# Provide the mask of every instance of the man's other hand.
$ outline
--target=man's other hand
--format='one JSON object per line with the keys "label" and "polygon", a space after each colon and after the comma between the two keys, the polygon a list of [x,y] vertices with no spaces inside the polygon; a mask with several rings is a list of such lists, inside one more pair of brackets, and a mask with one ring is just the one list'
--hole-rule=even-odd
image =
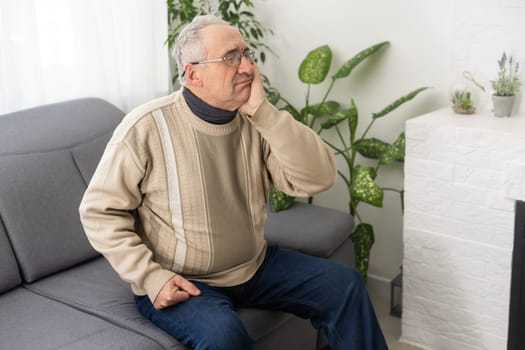
{"label": "man's other hand", "polygon": [[192,296],[197,296],[201,293],[199,289],[192,283],[183,277],[179,275],[175,275],[166,283],[160,291],[155,300],[153,305],[157,310],[165,308],[179,303],[188,300]]}

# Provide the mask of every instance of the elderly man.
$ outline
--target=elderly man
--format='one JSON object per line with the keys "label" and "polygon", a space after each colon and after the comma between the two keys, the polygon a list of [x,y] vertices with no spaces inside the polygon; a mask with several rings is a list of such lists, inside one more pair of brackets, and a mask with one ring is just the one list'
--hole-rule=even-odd
{"label": "elderly man", "polygon": [[253,349],[254,343],[235,311],[235,307],[251,307],[286,311],[311,320],[313,326],[324,330],[332,349],[385,349],[386,345],[361,277],[355,269],[330,261],[267,245],[263,233],[267,197],[270,184],[293,196],[309,196],[330,187],[335,182],[336,168],[333,153],[312,130],[297,122],[286,112],[276,110],[266,99],[254,55],[237,29],[212,16],[199,16],[179,34],[174,51],[181,76],[182,90],[139,107],[127,115],[115,131],[85,194],[80,209],[81,217],[87,236],[94,248],[103,254],[124,281],[131,284],[139,311],[155,324],[194,349]]}

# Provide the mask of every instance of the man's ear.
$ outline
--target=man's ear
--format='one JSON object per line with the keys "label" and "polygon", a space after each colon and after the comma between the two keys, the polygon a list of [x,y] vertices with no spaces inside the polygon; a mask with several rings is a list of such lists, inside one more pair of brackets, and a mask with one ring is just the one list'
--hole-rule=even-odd
{"label": "man's ear", "polygon": [[200,75],[199,69],[195,69],[194,65],[192,65],[188,64],[185,68],[186,83],[191,86],[200,87],[202,86],[202,81]]}

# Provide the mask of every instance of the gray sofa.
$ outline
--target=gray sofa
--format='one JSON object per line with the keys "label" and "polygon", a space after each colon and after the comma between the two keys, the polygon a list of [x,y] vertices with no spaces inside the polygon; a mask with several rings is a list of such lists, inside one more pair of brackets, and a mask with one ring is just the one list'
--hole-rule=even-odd
{"label": "gray sofa", "polygon": [[[112,132],[123,116],[123,112],[101,99],[87,98],[52,104],[0,116],[0,348],[21,350],[28,349],[187,349],[176,340],[156,327],[137,312],[129,286],[121,281],[105,260],[93,250],[86,238],[79,220],[78,208],[82,195]],[[332,258],[348,264],[353,263],[353,248],[348,236],[354,226],[351,216],[342,212],[297,202],[289,211],[270,213],[265,233],[270,242],[311,254]],[[250,309],[239,309],[239,313],[248,330],[257,340],[257,349],[315,349],[319,347],[318,334],[307,321],[289,314]]]}

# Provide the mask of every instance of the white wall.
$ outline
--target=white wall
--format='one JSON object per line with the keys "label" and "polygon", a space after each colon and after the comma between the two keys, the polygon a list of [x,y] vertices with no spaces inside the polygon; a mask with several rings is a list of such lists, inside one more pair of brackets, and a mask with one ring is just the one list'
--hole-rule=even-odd
{"label": "white wall", "polygon": [[[522,61],[525,57],[525,42],[519,37],[525,30],[525,0],[446,0],[438,2],[427,0],[372,1],[302,0],[257,0],[256,12],[262,22],[274,31],[274,36],[267,37],[267,42],[279,57],[270,56],[262,69],[276,87],[291,101],[300,106],[304,105],[305,86],[297,79],[298,65],[309,51],[323,44],[329,44],[334,54],[333,70],[361,50],[380,41],[387,40],[391,42],[390,47],[358,68],[349,79],[338,81],[334,97],[342,103],[347,103],[353,96],[359,108],[362,130],[368,123],[371,113],[378,111],[399,97],[420,86],[431,86],[431,89],[376,123],[370,135],[392,142],[404,128],[404,122],[413,117],[446,106],[451,88],[464,81],[461,75],[462,70],[470,70],[478,80],[489,88],[488,81],[496,76],[497,62],[502,50],[507,50]],[[376,239],[372,252],[369,272],[372,277],[389,280],[397,274],[402,260],[402,218],[397,194],[387,192],[384,210],[364,205],[360,211],[363,217],[374,224]],[[343,182],[339,180],[333,189],[314,198],[316,204],[348,211],[348,194]],[[379,181],[382,185],[401,188],[403,181],[402,165],[381,169]],[[480,98],[482,109],[490,109],[488,92]],[[314,87],[315,102],[319,102],[325,87]]]}

